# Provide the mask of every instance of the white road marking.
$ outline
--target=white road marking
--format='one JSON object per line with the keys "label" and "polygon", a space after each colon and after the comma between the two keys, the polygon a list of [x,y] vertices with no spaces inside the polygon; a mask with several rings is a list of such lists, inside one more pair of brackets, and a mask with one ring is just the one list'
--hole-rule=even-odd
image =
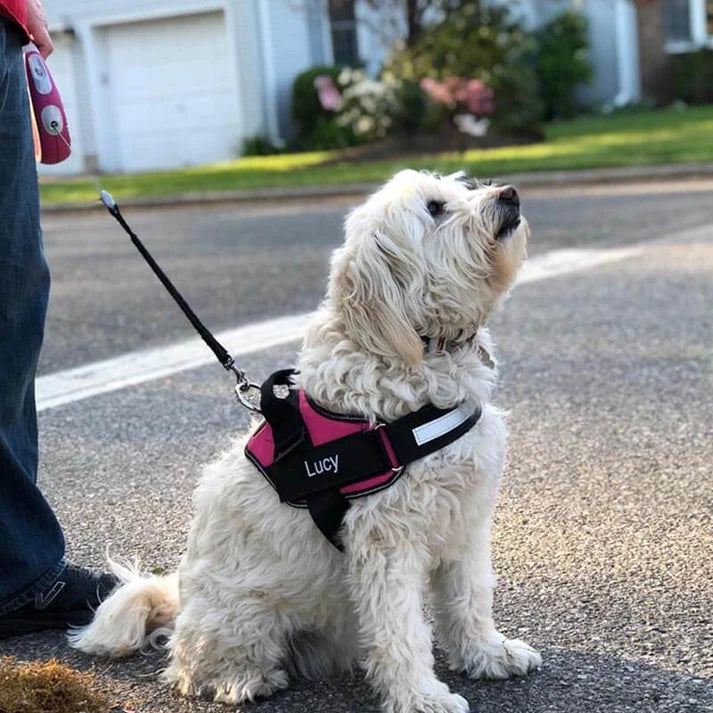
{"label": "white road marking", "polygon": [[517,284],[523,284],[549,278],[568,273],[591,268],[633,257],[643,252],[643,247],[636,246],[629,247],[606,249],[568,249],[554,250],[526,261],[518,274]]}
{"label": "white road marking", "polygon": [[[36,381],[37,410],[40,411],[145,382],[216,362],[213,354],[198,336],[176,344],[128,353],[120,356],[40,377]],[[219,341],[236,357],[264,350],[300,339],[310,314],[300,314],[270,320],[225,331],[216,335]]]}
{"label": "white road marking", "polygon": [[[36,380],[37,409],[41,411],[160,378],[213,363],[215,358],[200,338],[196,337],[173,345],[132,352],[113,358],[43,376]],[[643,253],[642,246],[607,249],[569,249],[555,250],[527,260],[520,273],[517,284],[533,282],[626,259]],[[311,314],[299,314],[269,320],[228,330],[216,335],[235,358],[264,350],[300,339]]]}

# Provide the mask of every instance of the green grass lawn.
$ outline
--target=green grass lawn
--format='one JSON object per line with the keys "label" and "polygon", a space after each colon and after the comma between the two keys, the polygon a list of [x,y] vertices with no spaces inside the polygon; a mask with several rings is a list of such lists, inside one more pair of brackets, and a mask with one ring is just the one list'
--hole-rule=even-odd
{"label": "green grass lawn", "polygon": [[[243,158],[228,162],[170,171],[102,176],[100,183],[118,199],[130,197],[282,186],[310,186],[383,180],[402,167],[424,168],[445,172],[463,169],[473,176],[484,177],[531,171],[662,164],[674,162],[713,161],[713,105],[689,108],[620,113],[606,117],[586,118],[569,122],[553,123],[546,127],[546,139],[542,143],[405,158],[354,163],[333,161],[335,153],[321,152]],[[42,198],[45,203],[92,201],[97,197],[96,183],[86,178],[60,180],[44,177],[41,181]]]}

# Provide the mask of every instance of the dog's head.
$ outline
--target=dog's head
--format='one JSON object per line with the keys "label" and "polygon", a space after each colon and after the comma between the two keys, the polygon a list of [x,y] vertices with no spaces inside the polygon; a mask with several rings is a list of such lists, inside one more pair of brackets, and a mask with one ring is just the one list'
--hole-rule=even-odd
{"label": "dog's head", "polygon": [[447,339],[465,339],[472,335],[506,296],[525,257],[529,226],[521,215],[518,195],[513,187],[485,185],[467,179],[461,174],[442,176],[404,169],[362,205],[352,211],[346,221],[346,240],[344,246],[334,253],[328,296],[330,305],[342,315],[348,337],[366,350],[384,357],[398,359],[413,367],[420,365],[423,355],[422,337],[443,337]]}

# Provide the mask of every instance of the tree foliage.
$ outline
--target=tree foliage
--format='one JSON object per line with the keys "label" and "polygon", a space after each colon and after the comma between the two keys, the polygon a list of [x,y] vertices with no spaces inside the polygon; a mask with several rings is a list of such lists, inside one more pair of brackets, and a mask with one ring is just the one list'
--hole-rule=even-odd
{"label": "tree foliage", "polygon": [[543,105],[537,94],[537,78],[534,70],[536,51],[534,37],[524,29],[506,5],[495,5],[477,0],[440,0],[440,13],[432,12],[430,22],[421,25],[415,39],[398,47],[387,62],[386,69],[396,77],[406,81],[418,81],[424,77],[443,79],[451,76],[479,79],[495,91],[495,111],[492,118],[494,129],[509,133],[538,134]]}
{"label": "tree foliage", "polygon": [[593,73],[588,57],[588,21],[582,14],[570,9],[555,16],[537,31],[537,69],[540,85],[540,94],[545,104],[545,119],[562,118],[570,118],[578,112],[576,89],[580,84],[591,80]]}

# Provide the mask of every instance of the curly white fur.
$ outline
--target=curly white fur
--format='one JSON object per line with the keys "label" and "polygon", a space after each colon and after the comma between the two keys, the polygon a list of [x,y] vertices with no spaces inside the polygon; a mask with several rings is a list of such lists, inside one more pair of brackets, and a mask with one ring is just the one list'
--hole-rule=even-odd
{"label": "curly white fur", "polygon": [[[469,704],[434,676],[431,634],[422,609],[427,590],[432,594],[437,635],[448,650],[450,666],[471,676],[499,678],[525,674],[542,663],[539,654],[522,641],[508,640],[496,631],[492,618],[491,517],[505,457],[506,431],[502,414],[490,403],[495,375],[478,357],[478,344],[493,353],[485,321],[506,295],[525,256],[528,227],[524,218],[511,234],[496,238],[504,220],[497,187],[470,188],[458,175],[444,177],[404,170],[348,216],[345,245],[334,253],[327,298],[307,332],[299,358],[300,384],[317,403],[333,411],[363,414],[369,418],[391,420],[431,402],[442,409],[461,403],[484,406],[478,426],[451,445],[409,466],[408,473],[387,490],[353,501],[339,532],[346,551],[341,555],[316,529],[307,512],[280,503],[270,485],[243,456],[244,438],[235,443],[218,461],[206,467],[194,496],[195,514],[179,572],[180,607],[173,577],[144,577],[125,571],[126,584],[100,606],[93,624],[70,635],[72,645],[88,652],[118,656],[141,647],[148,633],[177,614],[169,641],[170,662],[166,675],[185,694],[208,694],[218,701],[237,703],[268,695],[288,685],[288,673],[320,676],[358,661],[381,696],[386,713],[461,713]],[[446,337],[461,344],[449,354],[424,354],[420,336]],[[427,206],[434,201],[444,204],[443,213],[432,217]]]}

